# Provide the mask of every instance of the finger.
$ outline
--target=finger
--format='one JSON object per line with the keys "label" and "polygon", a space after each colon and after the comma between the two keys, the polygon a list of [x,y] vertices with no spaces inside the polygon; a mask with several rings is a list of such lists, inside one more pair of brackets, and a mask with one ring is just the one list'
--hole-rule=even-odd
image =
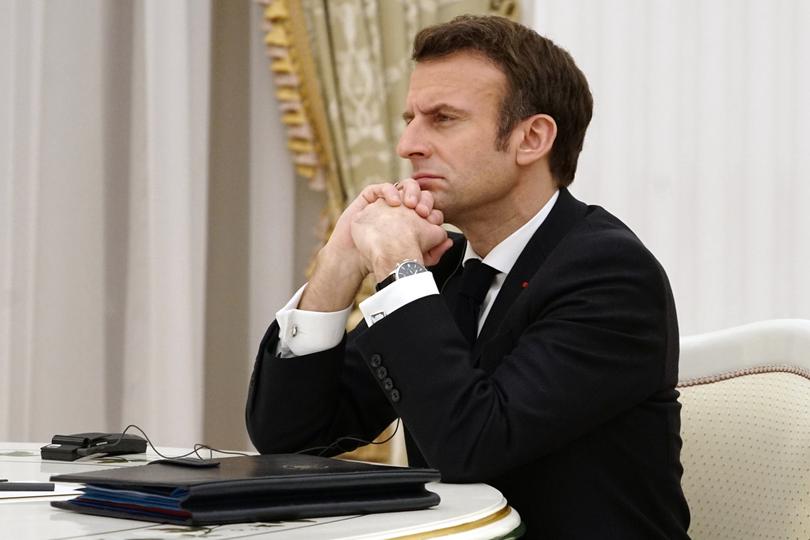
{"label": "finger", "polygon": [[401,202],[400,194],[394,185],[387,183],[375,184],[367,186],[361,193],[361,196],[366,200],[367,204],[373,203],[379,199],[383,199],[389,206],[399,206]]}
{"label": "finger", "polygon": [[453,243],[452,239],[446,238],[443,242],[427,251],[427,253],[423,254],[423,258],[427,266],[432,266],[438,263],[445,252],[452,247]]}
{"label": "finger", "polygon": [[381,195],[380,188],[380,184],[373,184],[365,187],[361,192],[360,196],[365,200],[367,204],[370,204],[377,200]]}
{"label": "finger", "polygon": [[384,183],[386,184],[380,184],[381,191],[382,193],[382,197],[389,206],[399,206],[402,202],[402,197],[400,192],[394,184]]}
{"label": "finger", "polygon": [[436,225],[441,225],[444,223],[443,212],[437,209],[432,209],[426,219],[429,223]]}
{"label": "finger", "polygon": [[419,234],[420,246],[423,251],[433,249],[444,242],[448,237],[447,231],[440,226],[432,225],[422,221]]}
{"label": "finger", "polygon": [[362,207],[364,207],[373,202],[378,198],[375,192],[376,186],[374,185],[369,185],[364,188],[360,193],[356,200],[354,201],[360,203]]}
{"label": "finger", "polygon": [[420,200],[420,195],[421,191],[418,183],[413,178],[407,178],[397,182],[397,184],[400,192],[402,200],[407,207],[412,209],[416,208],[418,203]]}
{"label": "finger", "polygon": [[420,191],[420,197],[419,202],[416,207],[416,211],[421,217],[425,218],[429,217],[434,205],[434,199],[432,193],[429,191]]}

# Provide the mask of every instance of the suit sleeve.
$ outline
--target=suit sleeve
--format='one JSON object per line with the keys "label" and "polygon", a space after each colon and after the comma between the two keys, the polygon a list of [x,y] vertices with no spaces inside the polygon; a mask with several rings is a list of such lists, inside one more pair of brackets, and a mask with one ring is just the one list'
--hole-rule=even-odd
{"label": "suit sleeve", "polygon": [[[274,321],[262,340],[251,377],[246,408],[246,422],[248,433],[255,447],[262,453],[295,452],[310,448],[329,446],[340,437],[349,436],[371,441],[395,418],[394,411],[379,390],[366,366],[355,349],[347,344],[346,336],[337,347],[317,353],[291,358],[280,358],[274,354],[278,340],[278,324]],[[323,455],[332,455],[354,449],[360,443],[345,441]],[[366,329],[362,322],[352,333],[359,334]]]}
{"label": "suit sleeve", "polygon": [[369,366],[376,359],[386,368],[399,400],[389,400],[405,423],[429,464],[441,470],[443,481],[486,481],[510,469],[552,452],[647,399],[666,386],[672,377],[669,366],[677,357],[677,328],[673,333],[674,311],[666,278],[656,261],[630,232],[617,230],[609,233],[571,235],[557,246],[510,310],[496,335],[485,344],[481,363],[493,366],[490,370],[476,365],[444,302],[437,297],[425,297],[402,308],[357,337],[358,352]]}

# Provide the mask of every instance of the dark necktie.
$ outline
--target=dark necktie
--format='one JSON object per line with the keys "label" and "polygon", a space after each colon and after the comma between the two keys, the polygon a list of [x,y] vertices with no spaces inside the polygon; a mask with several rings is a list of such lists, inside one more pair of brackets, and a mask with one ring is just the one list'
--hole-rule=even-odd
{"label": "dark necktie", "polygon": [[494,277],[499,271],[474,258],[469,260],[465,263],[462,273],[462,278],[454,313],[456,322],[470,345],[474,344],[477,335],[478,321],[481,305],[491,285]]}

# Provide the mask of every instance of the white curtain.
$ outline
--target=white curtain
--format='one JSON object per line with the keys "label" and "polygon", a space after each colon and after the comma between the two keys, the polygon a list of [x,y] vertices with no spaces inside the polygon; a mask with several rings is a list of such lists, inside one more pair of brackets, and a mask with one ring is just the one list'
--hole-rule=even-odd
{"label": "white curtain", "polygon": [[[210,0],[139,0],[115,2],[100,0],[0,0],[0,363],[0,440],[49,440],[54,433],[117,430],[132,422],[141,426],[161,445],[189,446],[199,441],[246,448],[243,417],[244,399],[252,356],[266,324],[292,290],[293,175],[275,106],[259,33],[259,7],[245,2],[212,4]],[[228,53],[242,65],[243,90],[236,113],[231,109],[239,83],[218,76],[230,58],[211,52],[229,39],[240,46]],[[222,165],[239,150],[216,130],[245,134],[239,145],[242,151],[233,169]],[[239,202],[228,203],[229,188],[246,194]],[[221,387],[238,389],[226,395],[216,394]],[[228,243],[239,246],[235,253],[221,248]],[[210,260],[223,252],[234,259]],[[237,228],[233,216],[246,216]],[[240,233],[228,239],[228,226]],[[220,102],[211,98],[219,87]]]}
{"label": "white curtain", "polygon": [[589,79],[595,101],[595,111],[572,191],[587,202],[605,206],[629,224],[665,266],[673,285],[683,336],[758,320],[786,317],[810,318],[810,128],[810,3],[803,0],[617,0],[609,2],[586,0],[538,0],[529,5],[534,28],[570,51]]}

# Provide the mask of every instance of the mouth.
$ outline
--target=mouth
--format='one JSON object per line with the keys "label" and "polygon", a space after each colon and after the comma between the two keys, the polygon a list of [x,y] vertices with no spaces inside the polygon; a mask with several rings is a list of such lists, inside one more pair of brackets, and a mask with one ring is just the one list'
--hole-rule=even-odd
{"label": "mouth", "polygon": [[444,177],[436,174],[427,172],[428,173],[421,173],[413,174],[412,178],[417,181],[421,189],[428,190],[431,185],[444,180]]}

